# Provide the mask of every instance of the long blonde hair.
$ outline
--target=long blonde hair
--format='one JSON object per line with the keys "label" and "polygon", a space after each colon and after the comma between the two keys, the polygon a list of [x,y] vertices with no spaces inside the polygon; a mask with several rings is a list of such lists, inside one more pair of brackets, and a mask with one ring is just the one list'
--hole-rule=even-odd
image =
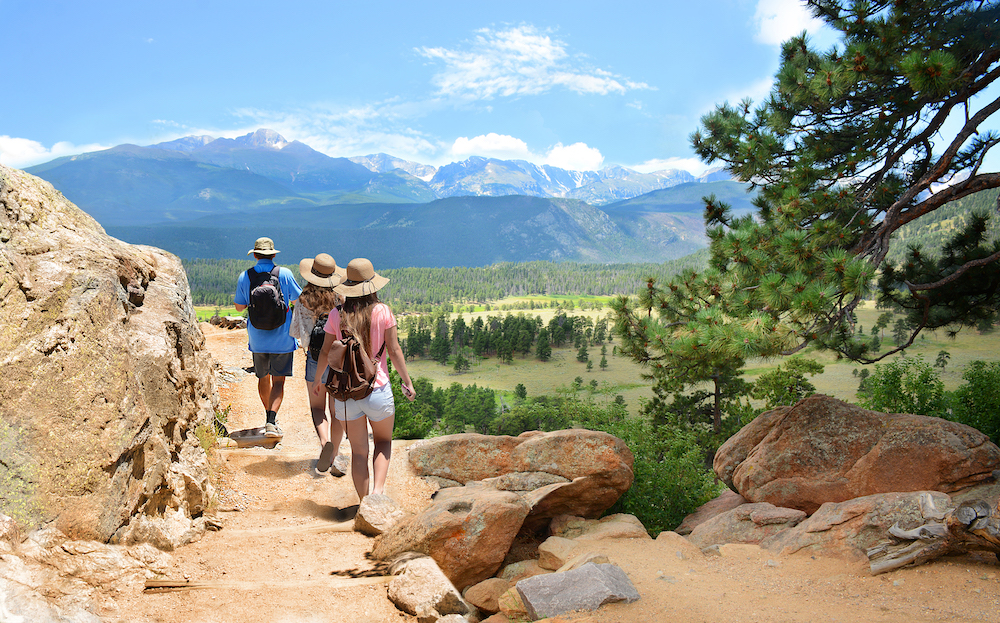
{"label": "long blonde hair", "polygon": [[331,288],[323,287],[307,282],[304,286],[297,302],[315,314],[323,314],[328,313],[341,302],[342,296],[338,294]]}
{"label": "long blonde hair", "polygon": [[366,352],[373,356],[371,340],[371,317],[374,305],[380,303],[377,292],[359,297],[350,297],[345,299],[340,312],[341,332],[348,331],[359,338]]}

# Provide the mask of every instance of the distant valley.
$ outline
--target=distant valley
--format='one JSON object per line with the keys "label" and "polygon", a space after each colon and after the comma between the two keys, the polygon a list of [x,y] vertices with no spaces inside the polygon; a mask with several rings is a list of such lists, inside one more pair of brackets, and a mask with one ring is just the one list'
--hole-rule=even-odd
{"label": "distant valley", "polygon": [[714,194],[740,213],[751,209],[746,187],[717,172],[698,179],[681,170],[643,174],[620,167],[584,172],[478,157],[436,168],[380,154],[353,158],[333,158],[265,129],[234,140],[194,136],[147,147],[128,145],[55,160],[26,170],[48,181],[101,223],[109,234],[129,242],[158,246],[185,258],[243,258],[257,236],[270,235],[289,262],[326,250],[341,259],[365,254],[379,266],[481,266],[503,261],[660,262],[680,257],[705,246],[701,196]]}

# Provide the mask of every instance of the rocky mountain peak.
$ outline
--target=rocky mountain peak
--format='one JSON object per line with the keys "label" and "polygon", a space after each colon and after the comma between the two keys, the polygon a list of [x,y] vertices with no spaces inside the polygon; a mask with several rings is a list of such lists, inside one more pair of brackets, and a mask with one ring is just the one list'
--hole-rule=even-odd
{"label": "rocky mountain peak", "polygon": [[262,128],[252,133],[239,137],[235,140],[236,144],[243,147],[254,148],[271,148],[280,149],[287,145],[288,141],[276,131]]}

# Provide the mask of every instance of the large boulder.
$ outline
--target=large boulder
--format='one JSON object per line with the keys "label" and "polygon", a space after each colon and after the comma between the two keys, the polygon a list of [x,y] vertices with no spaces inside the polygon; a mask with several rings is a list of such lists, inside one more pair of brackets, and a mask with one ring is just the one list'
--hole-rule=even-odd
{"label": "large boulder", "polygon": [[1000,449],[983,434],[971,427],[934,417],[906,414],[887,414],[870,411],[827,396],[814,395],[790,407],[781,407],[762,414],[724,443],[715,455],[714,466],[716,474],[732,489],[751,502],[768,502],[776,506],[801,509],[810,515],[825,502],[839,502],[873,494],[927,490],[953,492],[992,478],[992,471],[1000,466]]}
{"label": "large boulder", "polygon": [[5,454],[0,469],[0,510],[28,526],[50,521],[70,538],[122,542],[150,541],[167,550],[197,537],[204,531],[202,516],[212,494],[205,453],[194,433],[199,423],[211,428],[217,400],[211,360],[194,314],[186,275],[178,258],[155,248],[129,245],[111,237],[93,220],[45,182],[23,172],[0,166],[0,378],[0,446]]}
{"label": "large boulder", "polygon": [[697,525],[687,537],[689,541],[702,549],[715,545],[730,543],[759,544],[763,541],[795,526],[806,518],[806,514],[801,510],[776,507],[768,503],[744,504],[715,516]]}
{"label": "large boulder", "polygon": [[681,535],[689,535],[699,525],[716,516],[748,503],[747,500],[730,489],[725,489],[720,495],[698,507],[693,513],[688,515],[674,531]]}
{"label": "large boulder", "polygon": [[482,481],[494,489],[518,491],[529,503],[531,511],[525,522],[525,528],[534,530],[545,527],[551,518],[565,514],[583,517],[597,517],[613,504],[632,484],[633,455],[623,441],[607,433],[580,429],[571,429],[545,433],[534,431],[516,437],[473,434],[451,435],[418,442],[411,447],[408,461],[419,476],[443,478],[463,484]]}
{"label": "large boulder", "polygon": [[890,539],[889,530],[894,524],[903,529],[911,529],[926,523],[921,505],[921,497],[928,496],[935,508],[944,509],[954,505],[949,496],[940,492],[898,492],[871,495],[836,503],[825,503],[808,518],[787,530],[776,533],[760,542],[762,547],[783,555],[806,553],[845,558],[858,561],[867,561],[866,550]]}
{"label": "large boulder", "polygon": [[431,505],[416,515],[402,519],[379,537],[372,552],[376,559],[389,560],[407,552],[419,552],[432,557],[459,591],[493,576],[500,567],[516,536],[528,511],[528,504],[515,493],[498,491],[484,487],[474,488],[462,487],[443,490],[449,492],[461,490],[472,495],[467,498],[456,494],[436,497]]}

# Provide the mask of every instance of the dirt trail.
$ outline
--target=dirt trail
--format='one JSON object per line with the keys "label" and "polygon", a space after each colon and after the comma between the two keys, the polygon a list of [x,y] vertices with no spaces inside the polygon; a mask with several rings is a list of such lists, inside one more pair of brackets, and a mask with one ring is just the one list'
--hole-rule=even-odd
{"label": "dirt trail", "polygon": [[[216,483],[223,529],[171,554],[170,579],[184,578],[211,586],[205,589],[148,594],[140,586],[109,587],[97,613],[109,621],[172,623],[257,623],[324,622],[379,623],[417,620],[398,611],[387,599],[384,580],[376,578],[346,579],[330,573],[339,570],[371,567],[365,557],[373,540],[351,530],[358,500],[349,478],[315,477],[312,470],[319,448],[309,415],[300,354],[296,356],[295,377],[288,380],[278,420],[286,436],[276,449],[220,449]],[[805,622],[1000,621],[1000,568],[990,556],[966,556],[871,578],[864,563],[804,556],[780,557],[752,546],[727,546],[723,557],[681,556],[663,541],[595,541],[591,547],[625,569],[642,597],[634,604],[605,606],[599,612],[559,618],[563,622],[628,622],[667,621],[679,623],[726,620],[745,622]],[[231,404],[230,429],[263,425],[263,414],[252,373],[220,387],[221,406]],[[417,511],[429,500],[430,488],[409,471],[406,456],[408,442],[396,443],[386,492],[406,508]],[[225,370],[252,366],[244,331],[229,331],[202,324],[210,351]],[[346,441],[340,452],[349,453]]]}

